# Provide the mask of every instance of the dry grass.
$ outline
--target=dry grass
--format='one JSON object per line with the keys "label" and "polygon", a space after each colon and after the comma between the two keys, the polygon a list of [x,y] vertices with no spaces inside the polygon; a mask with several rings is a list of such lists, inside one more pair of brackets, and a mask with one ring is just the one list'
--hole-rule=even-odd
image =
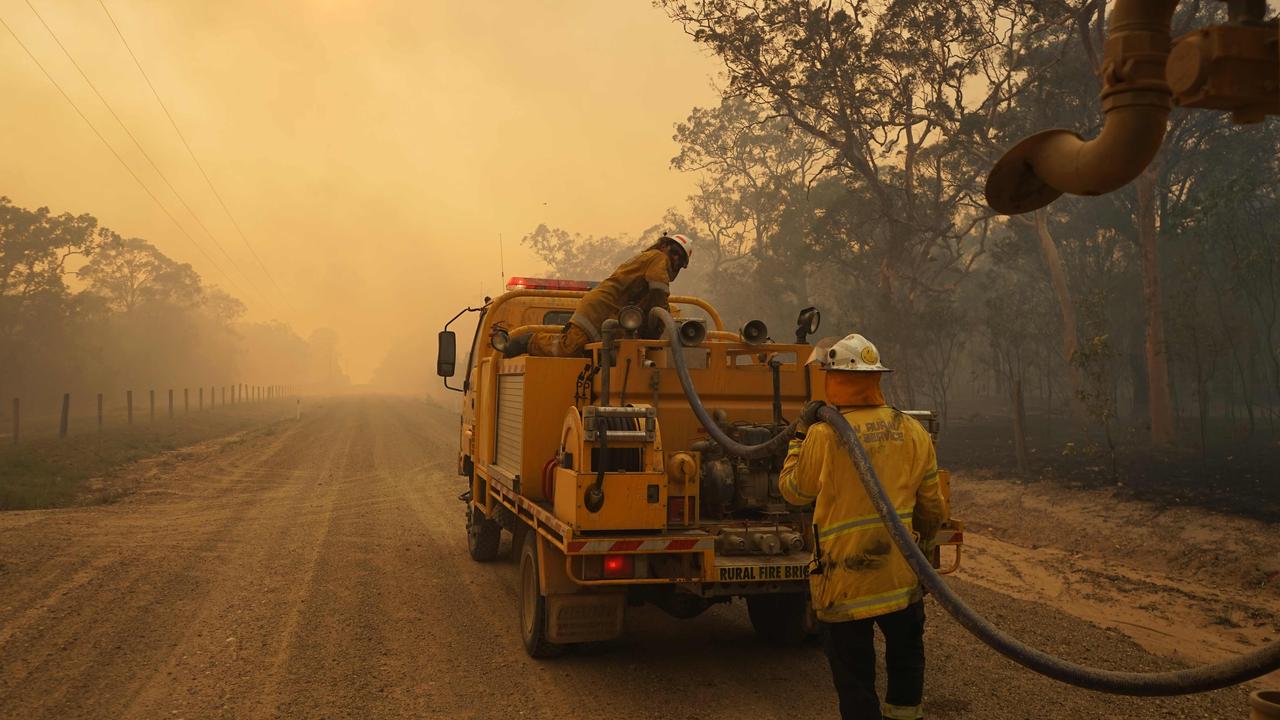
{"label": "dry grass", "polygon": [[61,507],[89,502],[103,502],[111,499],[111,495],[83,493],[86,483],[128,463],[164,452],[276,422],[292,416],[294,407],[291,400],[231,406],[149,421],[144,417],[133,424],[105,428],[102,432],[80,432],[62,440],[47,434],[0,447],[0,510],[20,510]]}

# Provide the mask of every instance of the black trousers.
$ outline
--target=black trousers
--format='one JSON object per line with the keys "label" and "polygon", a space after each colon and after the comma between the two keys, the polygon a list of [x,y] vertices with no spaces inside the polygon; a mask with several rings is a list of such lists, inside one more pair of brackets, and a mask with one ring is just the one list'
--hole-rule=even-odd
{"label": "black trousers", "polygon": [[839,701],[841,716],[844,720],[875,720],[881,717],[881,706],[876,687],[876,662],[874,640],[874,627],[879,626],[886,642],[885,658],[888,684],[884,703],[905,707],[918,706],[922,704],[925,665],[923,638],[925,616],[923,601],[918,601],[902,610],[868,619],[821,624],[824,651],[828,658]]}

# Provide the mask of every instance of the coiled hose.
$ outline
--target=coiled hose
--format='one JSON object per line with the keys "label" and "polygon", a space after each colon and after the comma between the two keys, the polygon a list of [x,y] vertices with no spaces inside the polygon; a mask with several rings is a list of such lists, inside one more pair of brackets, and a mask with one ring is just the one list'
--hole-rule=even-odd
{"label": "coiled hose", "polygon": [[[1133,696],[1166,696],[1194,694],[1230,687],[1280,669],[1280,642],[1273,642],[1261,649],[1223,662],[1176,671],[1149,673],[1109,671],[1073,663],[1028,646],[992,625],[964,602],[935,570],[893,508],[853,428],[835,408],[823,407],[818,416],[833,428],[849,453],[863,487],[894,542],[922,583],[935,597],[939,604],[965,629],[999,653],[1034,672],[1068,684],[1094,691]],[[732,442],[713,422],[693,387],[684,358],[676,326],[669,313],[656,307],[653,312],[664,322],[683,389],[694,412],[712,437],[728,449],[733,445],[753,453],[777,441],[776,437],[761,445],[745,446]]]}

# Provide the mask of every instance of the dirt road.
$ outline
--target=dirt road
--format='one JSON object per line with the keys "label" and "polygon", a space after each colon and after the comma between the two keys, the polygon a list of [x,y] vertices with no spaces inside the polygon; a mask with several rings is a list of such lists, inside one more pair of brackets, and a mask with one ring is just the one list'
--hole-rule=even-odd
{"label": "dirt road", "polygon": [[[534,718],[759,718],[836,717],[824,659],[816,647],[777,649],[756,642],[741,604],[716,608],[693,621],[678,621],[647,607],[629,612],[626,638],[614,648],[543,663],[526,658],[518,640],[514,564],[475,564],[466,553],[459,479],[454,473],[455,417],[411,400],[352,397],[306,404],[302,418],[184,450],[128,470],[120,481],[138,485],[124,500],[104,506],[0,514],[0,716],[11,718],[525,717]],[[1107,697],[1063,687],[1021,671],[976,643],[936,608],[930,618],[927,705],[930,718],[1245,718],[1247,714],[1242,688],[1184,699],[1149,701]],[[954,580],[962,593],[1007,629],[1046,649],[1111,667],[1145,669],[1172,667],[1122,634],[961,578]]]}

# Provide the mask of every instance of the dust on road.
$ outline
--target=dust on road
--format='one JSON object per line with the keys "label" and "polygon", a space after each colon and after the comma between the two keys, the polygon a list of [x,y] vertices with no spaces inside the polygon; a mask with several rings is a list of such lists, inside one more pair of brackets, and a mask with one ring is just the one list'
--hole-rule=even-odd
{"label": "dust on road", "polygon": [[[0,514],[0,716],[16,718],[311,718],[444,717],[493,718],[761,718],[836,717],[825,661],[815,645],[784,650],[755,640],[741,604],[716,607],[695,620],[679,621],[648,607],[629,610],[626,637],[612,648],[535,662],[524,655],[518,636],[514,564],[475,564],[467,556],[455,464],[456,416],[408,399],[365,397],[312,402],[301,417],[195,449],[113,505]],[[927,709],[931,718],[1245,717],[1247,712],[1242,688],[1182,699],[1137,700],[1086,693],[1034,677],[984,649],[935,608],[929,620]],[[957,579],[957,588],[995,621],[1043,648],[1108,667],[1139,670],[1174,667],[1112,630]]]}

